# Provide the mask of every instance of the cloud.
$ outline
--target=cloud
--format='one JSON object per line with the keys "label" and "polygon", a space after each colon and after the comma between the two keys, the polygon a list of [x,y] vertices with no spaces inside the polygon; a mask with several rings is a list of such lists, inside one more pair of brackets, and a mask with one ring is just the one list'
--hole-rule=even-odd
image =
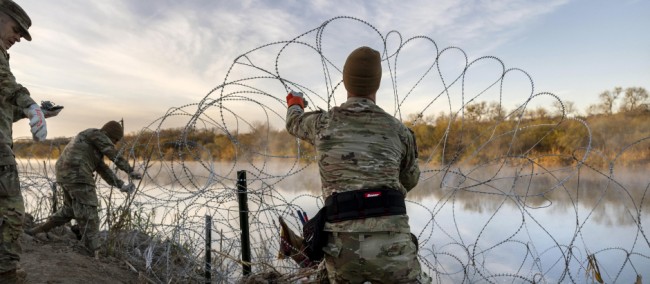
{"label": "cloud", "polygon": [[[515,0],[491,1],[426,0],[404,1],[255,1],[179,1],[165,0],[150,2],[127,0],[103,2],[74,0],[58,1],[23,0],[21,4],[35,23],[30,30],[35,40],[12,47],[12,69],[18,80],[30,89],[37,100],[48,99],[67,107],[57,123],[75,125],[62,130],[62,135],[72,135],[81,130],[79,119],[91,120],[94,113],[102,120],[110,116],[102,113],[115,112],[132,122],[133,131],[156,119],[171,107],[198,102],[214,87],[222,83],[236,56],[266,44],[291,39],[319,26],[324,21],[336,16],[351,16],[361,21],[343,20],[330,24],[321,36],[322,51],[333,64],[340,65],[349,51],[363,43],[380,49],[382,43],[371,27],[384,34],[391,30],[398,30],[407,38],[419,35],[429,36],[444,46],[457,45],[486,52],[520,35],[527,25],[561,7],[568,0],[556,0],[543,2]],[[325,90],[321,62],[317,56],[292,57],[306,52],[292,50],[279,62],[284,74],[302,65],[310,67],[310,73],[296,73],[296,78],[311,85],[306,78],[312,75],[320,83],[316,90]],[[277,49],[271,48],[256,52],[257,60],[273,71]],[[317,40],[313,32],[300,40],[313,44]],[[240,68],[232,73],[230,78],[245,77]],[[328,66],[334,79],[339,76],[333,66]],[[409,73],[410,64],[402,64],[403,72]],[[416,64],[411,68],[422,68]]]}

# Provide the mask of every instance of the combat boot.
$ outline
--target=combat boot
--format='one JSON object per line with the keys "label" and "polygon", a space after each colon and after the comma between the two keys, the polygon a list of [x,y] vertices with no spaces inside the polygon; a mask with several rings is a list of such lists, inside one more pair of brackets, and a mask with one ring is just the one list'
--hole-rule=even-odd
{"label": "combat boot", "polygon": [[49,220],[44,223],[40,225],[34,227],[30,229],[25,230],[25,234],[26,233],[31,236],[34,236],[39,233],[46,233],[50,231],[50,230],[58,225],[51,220]]}
{"label": "combat boot", "polygon": [[26,271],[21,268],[17,268],[3,273],[0,273],[0,283],[15,284],[21,284],[26,283],[26,278],[27,274]]}

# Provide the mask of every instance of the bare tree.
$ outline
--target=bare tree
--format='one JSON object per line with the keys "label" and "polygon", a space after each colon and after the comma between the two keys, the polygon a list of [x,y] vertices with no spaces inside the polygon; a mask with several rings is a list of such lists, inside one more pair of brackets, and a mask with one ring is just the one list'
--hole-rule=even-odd
{"label": "bare tree", "polygon": [[563,115],[568,116],[577,114],[577,110],[575,106],[574,102],[570,101],[553,101],[552,106],[553,107],[552,114],[555,116],[561,116]]}
{"label": "bare tree", "polygon": [[480,121],[483,119],[483,115],[487,114],[487,103],[484,101],[480,102],[479,102],[468,104],[466,106],[466,111],[465,115],[467,119],[471,120]]}
{"label": "bare tree", "polygon": [[548,118],[548,111],[544,108],[540,106],[534,109],[525,109],[524,111],[523,118],[526,119],[532,120],[533,119],[541,119]]}
{"label": "bare tree", "polygon": [[502,120],[504,119],[506,114],[506,110],[503,106],[503,105],[497,102],[491,102],[488,107],[488,119],[493,120]]}
{"label": "bare tree", "polygon": [[548,118],[549,115],[547,110],[544,107],[540,106],[533,111],[533,118],[540,119]]}
{"label": "bare tree", "polygon": [[647,108],[647,101],[649,96],[647,91],[641,87],[630,87],[625,90],[625,94],[622,105],[620,107],[620,112],[628,112],[633,111],[642,110],[643,107]]}
{"label": "bare tree", "polygon": [[605,91],[598,96],[601,100],[601,106],[603,113],[610,115],[613,114],[613,110],[614,108],[615,102],[623,91],[622,87],[615,87],[613,91]]}
{"label": "bare tree", "polygon": [[594,104],[587,107],[586,111],[586,115],[588,116],[592,116],[597,115],[602,113],[602,110],[601,105]]}

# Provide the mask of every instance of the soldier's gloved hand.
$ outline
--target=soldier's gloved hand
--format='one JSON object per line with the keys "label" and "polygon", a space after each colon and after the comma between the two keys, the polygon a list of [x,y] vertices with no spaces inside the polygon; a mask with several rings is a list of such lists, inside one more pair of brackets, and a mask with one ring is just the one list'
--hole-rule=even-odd
{"label": "soldier's gloved hand", "polygon": [[63,106],[58,106],[53,103],[49,101],[42,101],[40,107],[43,113],[45,118],[48,118],[56,116],[60,113],[63,108]]}
{"label": "soldier's gloved hand", "polygon": [[131,171],[133,172],[129,173],[129,177],[132,179],[138,180],[142,179],[142,176],[144,176],[140,173],[135,171]]}
{"label": "soldier's gloved hand", "polygon": [[29,124],[31,128],[31,132],[35,141],[44,141],[47,136],[47,131],[45,117],[40,107],[36,104],[33,104],[23,110],[26,115],[29,119]]}
{"label": "soldier's gloved hand", "polygon": [[121,192],[127,193],[129,194],[134,192],[135,190],[135,185],[132,183],[127,183],[129,184],[124,184],[120,189]]}
{"label": "soldier's gloved hand", "polygon": [[48,110],[42,109],[45,118],[50,118],[58,115],[62,109],[52,110]]}
{"label": "soldier's gloved hand", "polygon": [[286,99],[288,107],[290,107],[293,105],[299,105],[303,110],[307,105],[308,107],[308,102],[304,100],[304,96],[303,93],[295,91],[290,91],[287,96]]}

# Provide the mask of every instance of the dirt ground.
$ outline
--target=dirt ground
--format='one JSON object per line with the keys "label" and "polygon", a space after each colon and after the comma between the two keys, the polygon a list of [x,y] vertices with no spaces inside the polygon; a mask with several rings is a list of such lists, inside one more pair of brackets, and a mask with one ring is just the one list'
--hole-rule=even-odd
{"label": "dirt ground", "polygon": [[97,260],[93,257],[87,256],[77,242],[66,239],[59,239],[42,234],[32,237],[24,233],[22,238],[23,252],[21,258],[21,266],[27,271],[27,283],[81,283],[85,284],[96,283],[150,283],[145,279],[139,278],[139,273],[133,271],[126,262],[110,257],[101,257]]}

